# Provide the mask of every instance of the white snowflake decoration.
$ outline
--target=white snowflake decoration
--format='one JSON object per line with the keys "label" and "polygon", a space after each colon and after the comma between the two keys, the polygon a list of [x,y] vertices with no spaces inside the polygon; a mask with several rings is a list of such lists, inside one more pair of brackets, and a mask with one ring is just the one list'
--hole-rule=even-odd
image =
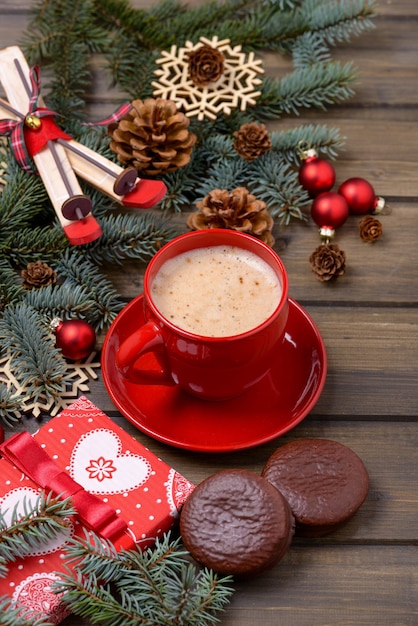
{"label": "white snowflake decoration", "polygon": [[[256,60],[252,51],[247,55],[243,53],[240,44],[231,48],[229,39],[220,40],[215,36],[210,40],[202,36],[197,44],[187,41],[185,47],[179,48],[174,44],[169,52],[163,50],[162,57],[155,62],[161,65],[161,69],[155,70],[154,74],[159,77],[158,82],[152,82],[154,96],[176,102],[177,106],[190,116],[197,116],[200,122],[205,118],[215,120],[220,112],[229,115],[233,109],[239,108],[243,112],[247,107],[255,104],[257,97],[262,93],[255,88],[263,82],[257,75],[264,73],[260,60]],[[217,81],[203,87],[195,85],[189,75],[188,68],[188,54],[206,44],[223,52],[225,58],[223,74]]]}
{"label": "white snowflake decoration", "polygon": [[[85,361],[80,361],[67,364],[66,378],[70,379],[62,390],[59,397],[48,398],[42,393],[37,401],[25,394],[25,388],[23,388],[15,377],[10,366],[10,356],[0,359],[0,383],[4,383],[7,389],[15,391],[14,396],[22,395],[23,399],[21,403],[21,413],[31,411],[34,417],[38,417],[42,411],[49,413],[51,416],[55,416],[59,411],[65,409],[78,396],[79,392],[85,392],[90,389],[86,383],[89,378],[97,379],[97,375],[94,370],[100,367],[100,362],[93,362],[96,355],[93,351]],[[20,412],[16,412],[16,417],[20,417]]]}

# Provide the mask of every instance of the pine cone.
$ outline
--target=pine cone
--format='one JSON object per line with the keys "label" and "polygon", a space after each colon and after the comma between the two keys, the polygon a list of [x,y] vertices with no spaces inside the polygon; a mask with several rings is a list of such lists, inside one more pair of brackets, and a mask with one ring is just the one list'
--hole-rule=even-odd
{"label": "pine cone", "polygon": [[274,239],[271,233],[273,226],[273,220],[266,208],[266,204],[249,193],[245,187],[238,187],[230,193],[226,190],[216,189],[211,191],[203,200],[196,203],[198,211],[190,214],[187,220],[188,227],[194,230],[198,230],[210,228],[225,228],[249,233],[258,237],[270,246],[274,246]]}
{"label": "pine cone", "polygon": [[23,279],[23,287],[29,290],[33,288],[37,288],[51,284],[55,284],[57,276],[56,272],[48,265],[38,260],[38,261],[27,264],[27,268],[21,271],[21,275]]}
{"label": "pine cone", "polygon": [[198,87],[203,87],[215,82],[222,76],[224,69],[225,56],[221,51],[206,44],[204,44],[188,53],[188,69],[189,75],[193,83]]}
{"label": "pine cone", "polygon": [[118,160],[124,164],[132,166],[142,173],[152,176],[172,172],[188,164],[190,160],[192,149],[196,142],[196,135],[188,130],[190,121],[184,113],[178,111],[175,103],[169,100],[149,98],[143,101],[139,100],[133,101],[131,112],[117,123],[109,126],[109,134],[112,138],[110,145],[111,150],[118,156]]}
{"label": "pine cone", "polygon": [[319,280],[323,282],[328,281],[344,274],[345,273],[346,255],[344,251],[340,250],[338,244],[322,244],[315,249],[309,259],[311,266],[313,272]]}
{"label": "pine cone", "polygon": [[376,218],[370,215],[366,215],[358,224],[359,232],[360,236],[363,241],[373,243],[382,235],[383,231],[381,222]]}
{"label": "pine cone", "polygon": [[234,132],[235,141],[234,144],[234,148],[238,154],[246,160],[250,162],[259,157],[271,149],[272,145],[270,137],[265,125],[264,124],[250,123],[242,125],[238,131]]}

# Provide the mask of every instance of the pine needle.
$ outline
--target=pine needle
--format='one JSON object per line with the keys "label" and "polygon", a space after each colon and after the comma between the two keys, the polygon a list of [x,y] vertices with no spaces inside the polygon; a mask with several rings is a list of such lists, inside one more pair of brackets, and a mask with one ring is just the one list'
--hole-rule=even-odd
{"label": "pine needle", "polygon": [[55,498],[52,493],[47,494],[43,492],[33,501],[25,498],[15,506],[12,511],[6,510],[0,510],[0,559],[5,564],[24,558],[57,537],[57,535],[69,527],[68,518],[76,512],[72,507],[69,499],[61,500]]}
{"label": "pine needle", "polygon": [[72,564],[73,570],[68,569],[62,581],[54,584],[55,591],[59,593],[65,592],[64,600],[74,614],[90,619],[91,623],[112,626],[146,625],[153,626],[201,626],[219,623],[217,614],[226,607],[233,592],[231,577],[220,578],[211,570],[198,568],[192,564],[188,552],[182,547],[180,539],[172,540],[169,533],[156,542],[155,546],[144,551],[134,550],[117,552],[110,543],[86,533],[85,539],[73,539],[68,546],[68,563]]}

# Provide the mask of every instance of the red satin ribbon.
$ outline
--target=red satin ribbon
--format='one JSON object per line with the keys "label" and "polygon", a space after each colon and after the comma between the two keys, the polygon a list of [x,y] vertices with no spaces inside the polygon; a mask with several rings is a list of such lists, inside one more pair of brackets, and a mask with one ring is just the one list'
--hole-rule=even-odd
{"label": "red satin ribbon", "polygon": [[57,465],[33,437],[27,432],[22,432],[14,435],[0,446],[0,452],[2,456],[12,463],[43,489],[51,491],[56,495],[65,498],[70,497],[80,520],[86,527],[103,537],[113,542],[118,549],[131,549],[134,545],[134,540],[127,531],[128,527],[125,521],[119,517],[113,508],[94,495],[88,492]]}

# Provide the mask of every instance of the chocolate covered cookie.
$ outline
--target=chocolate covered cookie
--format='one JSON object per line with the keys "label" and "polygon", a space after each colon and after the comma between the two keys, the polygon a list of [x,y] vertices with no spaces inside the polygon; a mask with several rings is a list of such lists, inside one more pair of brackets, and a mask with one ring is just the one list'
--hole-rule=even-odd
{"label": "chocolate covered cookie", "polygon": [[257,474],[247,470],[233,469],[221,471],[207,478],[195,488],[183,506],[180,518],[180,531],[185,546],[196,561],[220,573],[243,577],[252,576],[272,567],[283,557],[292,540],[294,529],[294,520],[288,504],[280,492],[266,480]]}
{"label": "chocolate covered cookie", "polygon": [[285,445],[277,449],[268,460],[261,475],[281,492],[289,504],[296,521],[295,534],[300,536],[315,537],[324,535],[337,529],[351,518],[363,503],[368,493],[369,483],[368,473],[361,459],[349,448],[338,442],[325,439],[301,439]]}

